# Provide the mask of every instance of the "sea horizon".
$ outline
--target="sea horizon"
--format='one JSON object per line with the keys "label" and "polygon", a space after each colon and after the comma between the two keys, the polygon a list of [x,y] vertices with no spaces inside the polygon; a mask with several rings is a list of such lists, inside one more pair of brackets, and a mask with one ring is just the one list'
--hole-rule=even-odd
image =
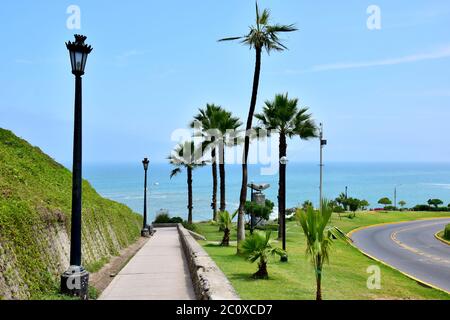
{"label": "sea horizon", "polygon": [[[397,189],[397,201],[406,201],[408,207],[426,203],[428,199],[437,198],[443,200],[446,206],[450,201],[450,163],[444,162],[346,162],[335,161],[324,164],[324,197],[333,200],[348,187],[348,196],[367,200],[370,204],[370,208],[379,208],[378,200],[383,197],[394,198],[394,190]],[[103,197],[128,205],[135,212],[142,214],[143,208],[143,169],[141,163],[97,163],[84,163],[84,176]],[[187,217],[187,188],[185,172],[170,180],[171,165],[162,163],[150,164],[148,175],[148,208],[149,222],[153,221],[158,211],[167,210],[171,216]],[[319,202],[319,166],[316,162],[290,162],[287,171],[287,208],[297,207],[307,200],[317,206]],[[194,209],[193,214],[194,221],[206,221],[212,218],[211,200],[212,192],[211,166],[207,166],[194,171],[193,182]],[[232,212],[238,208],[241,179],[241,165],[226,165],[227,209]],[[261,165],[249,165],[249,182],[268,183],[272,186],[265,192],[267,198],[275,203],[273,218],[277,215],[278,174],[270,175],[261,175],[261,168],[268,167]]]}

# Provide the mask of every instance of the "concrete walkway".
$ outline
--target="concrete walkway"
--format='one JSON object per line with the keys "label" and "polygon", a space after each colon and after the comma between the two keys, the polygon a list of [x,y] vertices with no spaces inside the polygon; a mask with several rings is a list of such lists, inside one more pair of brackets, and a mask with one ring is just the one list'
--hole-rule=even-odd
{"label": "concrete walkway", "polygon": [[100,296],[100,300],[195,300],[195,296],[190,275],[181,245],[177,228],[160,228],[150,240],[146,244],[129,262],[115,278]]}

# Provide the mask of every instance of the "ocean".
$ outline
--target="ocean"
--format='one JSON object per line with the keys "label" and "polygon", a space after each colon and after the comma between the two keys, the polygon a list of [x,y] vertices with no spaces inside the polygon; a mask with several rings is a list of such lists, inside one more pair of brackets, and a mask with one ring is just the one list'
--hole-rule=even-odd
{"label": "ocean", "polygon": [[[450,163],[329,163],[324,166],[324,197],[334,199],[348,187],[348,196],[367,200],[373,208],[381,207],[377,203],[380,198],[388,197],[393,201],[395,188],[397,188],[397,202],[404,199],[409,207],[425,203],[431,198],[440,198],[446,205],[450,203]],[[143,212],[143,185],[144,173],[141,162],[134,164],[84,164],[84,176],[102,196],[126,205],[138,213]],[[149,221],[153,221],[157,212],[162,209],[168,210],[171,216],[187,217],[187,194],[186,171],[170,180],[171,167],[167,164],[151,164],[148,173],[148,205]],[[307,199],[317,205],[319,201],[319,165],[312,163],[289,163],[287,171],[287,208],[296,207]],[[206,221],[212,218],[211,202],[212,182],[210,166],[194,170],[193,183],[194,221]],[[226,166],[227,204],[229,212],[238,208],[241,179],[241,165],[236,165]],[[261,166],[249,165],[249,182],[268,183],[272,186],[264,194],[277,205],[278,175],[265,176],[261,175]]]}

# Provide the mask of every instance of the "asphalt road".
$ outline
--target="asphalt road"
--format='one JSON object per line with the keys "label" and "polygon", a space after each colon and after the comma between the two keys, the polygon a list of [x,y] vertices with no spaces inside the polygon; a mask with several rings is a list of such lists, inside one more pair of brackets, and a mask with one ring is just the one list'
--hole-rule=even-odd
{"label": "asphalt road", "polygon": [[354,232],[352,236],[355,245],[364,252],[407,274],[450,293],[450,246],[441,242],[435,238],[435,234],[445,228],[445,225],[450,224],[450,218],[417,221],[373,227]]}

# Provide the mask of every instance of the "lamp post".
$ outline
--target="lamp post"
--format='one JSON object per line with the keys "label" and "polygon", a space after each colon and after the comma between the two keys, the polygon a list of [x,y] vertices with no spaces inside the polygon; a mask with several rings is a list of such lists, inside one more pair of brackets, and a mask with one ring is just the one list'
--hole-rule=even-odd
{"label": "lamp post", "polygon": [[324,168],[323,161],[323,149],[327,144],[327,140],[324,139],[323,134],[323,125],[321,122],[320,127],[320,209],[322,213],[323,192],[323,166]]}
{"label": "lamp post", "polygon": [[72,72],[75,76],[75,101],[74,124],[73,166],[72,179],[72,204],[71,227],[70,258],[70,267],[61,277],[61,292],[73,296],[78,296],[82,299],[88,299],[88,289],[89,273],[82,267],[81,224],[82,220],[81,216],[82,212],[82,77],[84,74],[87,58],[93,48],[85,43],[86,37],[81,35],[75,35],[75,42],[67,42],[66,46],[70,54]]}
{"label": "lamp post", "polygon": [[144,198],[144,206],[143,223],[143,227],[141,232],[141,236],[146,237],[150,236],[150,231],[147,224],[147,174],[148,168],[150,163],[148,158],[146,158],[141,162],[143,163],[144,171]]}
{"label": "lamp post", "polygon": [[395,185],[394,192],[394,204],[393,202],[394,208],[398,209],[397,208],[397,189],[401,186],[403,185],[401,184],[396,186]]}
{"label": "lamp post", "polygon": [[[280,197],[279,202],[280,220],[282,231],[282,249],[286,252],[286,169],[288,162],[286,155],[282,155],[280,159],[280,184],[279,189],[280,187],[279,194]],[[281,256],[281,262],[288,262],[288,257],[286,253],[285,255]]]}

